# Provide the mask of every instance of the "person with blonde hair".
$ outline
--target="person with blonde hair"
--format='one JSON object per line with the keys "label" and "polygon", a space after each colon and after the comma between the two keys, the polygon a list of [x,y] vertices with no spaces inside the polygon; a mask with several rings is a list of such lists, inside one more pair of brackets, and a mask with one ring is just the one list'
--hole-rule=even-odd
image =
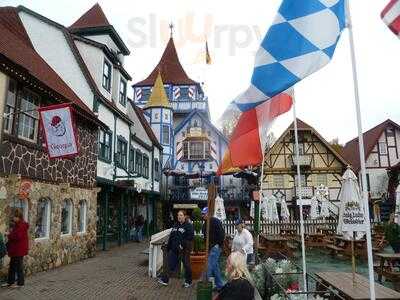
{"label": "person with blonde hair", "polygon": [[226,271],[228,282],[223,286],[215,300],[255,300],[255,289],[251,282],[251,278],[248,270],[246,262],[247,258],[242,252],[236,251],[231,253],[227,260]]}

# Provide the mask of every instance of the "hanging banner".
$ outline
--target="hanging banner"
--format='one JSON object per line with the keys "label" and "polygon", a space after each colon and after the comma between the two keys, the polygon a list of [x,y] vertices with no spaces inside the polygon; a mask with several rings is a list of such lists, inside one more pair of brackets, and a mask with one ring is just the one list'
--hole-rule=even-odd
{"label": "hanging banner", "polygon": [[73,118],[72,109],[69,104],[61,104],[59,105],[55,105],[44,107],[38,109],[40,116],[40,123],[44,132],[46,148],[48,152],[49,158],[69,158],[78,155],[78,150],[77,135]]}

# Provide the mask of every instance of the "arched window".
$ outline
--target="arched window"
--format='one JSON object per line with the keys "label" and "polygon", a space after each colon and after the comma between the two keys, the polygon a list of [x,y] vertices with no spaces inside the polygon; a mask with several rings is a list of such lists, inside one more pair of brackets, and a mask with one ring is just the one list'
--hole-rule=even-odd
{"label": "arched window", "polygon": [[67,199],[62,202],[61,213],[61,234],[63,235],[67,235],[72,233],[72,201],[68,199]]}
{"label": "arched window", "polygon": [[37,205],[36,219],[35,230],[35,238],[48,238],[49,236],[50,231],[51,209],[51,204],[50,199],[48,199],[42,198],[44,199],[40,199]]}
{"label": "arched window", "polygon": [[87,209],[87,205],[86,200],[82,200],[79,202],[78,215],[78,233],[82,233],[86,232],[86,227]]}

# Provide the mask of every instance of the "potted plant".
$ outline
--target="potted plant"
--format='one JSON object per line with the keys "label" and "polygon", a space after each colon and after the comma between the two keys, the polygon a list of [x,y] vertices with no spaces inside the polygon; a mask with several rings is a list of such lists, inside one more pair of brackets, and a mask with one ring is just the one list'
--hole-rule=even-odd
{"label": "potted plant", "polygon": [[205,267],[206,260],[205,245],[204,238],[202,232],[201,211],[199,208],[195,208],[192,213],[194,230],[194,234],[193,251],[191,254],[190,259],[193,279],[196,280],[200,279]]}
{"label": "potted plant", "polygon": [[395,223],[387,223],[385,227],[385,237],[388,242],[393,249],[395,253],[400,253],[400,225],[399,225]]}

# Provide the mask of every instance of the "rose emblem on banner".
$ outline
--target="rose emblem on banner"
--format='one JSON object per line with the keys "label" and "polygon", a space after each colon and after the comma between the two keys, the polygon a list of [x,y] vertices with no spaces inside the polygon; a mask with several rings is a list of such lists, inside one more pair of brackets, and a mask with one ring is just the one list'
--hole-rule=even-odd
{"label": "rose emblem on banner", "polygon": [[64,136],[66,132],[66,128],[65,125],[60,116],[56,115],[52,118],[51,124],[50,124],[52,132],[54,135],[59,137]]}

